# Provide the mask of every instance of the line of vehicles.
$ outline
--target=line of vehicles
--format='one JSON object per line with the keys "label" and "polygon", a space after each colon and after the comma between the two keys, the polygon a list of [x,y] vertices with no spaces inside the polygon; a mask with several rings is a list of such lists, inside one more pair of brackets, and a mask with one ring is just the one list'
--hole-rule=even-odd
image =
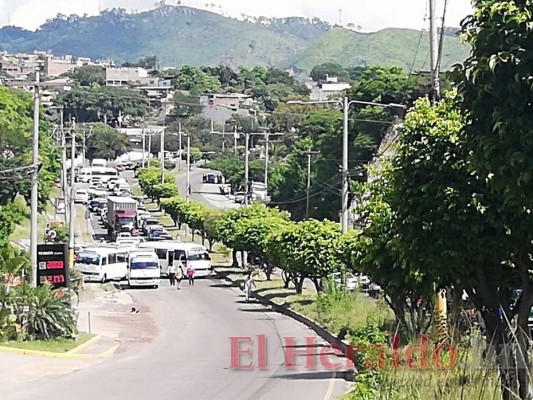
{"label": "line of vehicles", "polygon": [[[77,176],[78,181],[91,184],[88,189],[78,189],[75,193],[75,201],[86,205],[89,212],[99,216],[101,224],[106,228],[110,242],[103,242],[86,247],[79,248],[76,252],[75,269],[84,275],[84,280],[104,283],[108,281],[126,281],[130,287],[142,286],[158,288],[160,282],[160,278],[167,275],[168,266],[172,264],[177,266],[180,261],[186,268],[193,268],[197,277],[208,276],[212,271],[210,257],[206,247],[195,243],[186,243],[173,239],[161,224],[159,219],[154,217],[144,209],[142,199],[133,197],[130,186],[124,178],[120,178],[118,170],[96,163],[93,159],[93,167],[80,169]],[[114,169],[115,174],[101,174]]]}

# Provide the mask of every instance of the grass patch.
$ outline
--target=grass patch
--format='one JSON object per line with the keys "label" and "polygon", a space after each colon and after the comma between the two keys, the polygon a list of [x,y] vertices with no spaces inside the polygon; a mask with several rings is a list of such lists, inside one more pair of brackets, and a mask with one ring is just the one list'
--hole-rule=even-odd
{"label": "grass patch", "polygon": [[74,349],[92,339],[95,335],[83,332],[81,332],[77,340],[67,339],[58,339],[46,341],[42,340],[36,341],[14,342],[0,342],[0,346],[18,349],[26,350],[43,351],[55,353],[65,353]]}
{"label": "grass patch", "polygon": [[[279,276],[273,275],[271,281],[267,281],[265,275],[255,280],[254,292],[278,305],[287,307],[313,320],[331,332],[336,335],[344,329],[352,330],[365,325],[370,318],[376,319],[385,326],[393,321],[393,315],[384,303],[367,297],[363,294],[358,292],[347,292],[342,290],[330,291],[318,295],[313,289],[304,287],[302,294],[297,294],[293,288],[285,289],[283,279]],[[243,282],[247,275],[246,271],[240,268],[224,267],[217,267],[217,272],[234,282],[239,283]]]}
{"label": "grass patch", "polygon": [[[16,241],[25,239],[29,241],[31,232],[30,220],[31,216],[31,211],[29,206],[26,202],[23,197],[19,196],[15,199],[16,203],[20,204],[25,211],[26,217],[20,224],[16,226],[15,230],[11,236],[11,241]],[[55,211],[54,198],[60,195],[60,188],[52,187],[50,195],[50,199],[47,203],[46,208],[46,214],[53,218]],[[38,214],[38,235],[39,239],[44,238],[44,233],[47,222],[47,217],[43,214]]]}

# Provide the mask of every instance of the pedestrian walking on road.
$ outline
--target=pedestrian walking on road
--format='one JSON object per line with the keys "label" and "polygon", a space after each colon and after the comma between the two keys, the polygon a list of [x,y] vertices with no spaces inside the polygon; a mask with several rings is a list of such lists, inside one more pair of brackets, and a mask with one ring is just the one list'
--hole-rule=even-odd
{"label": "pedestrian walking on road", "polygon": [[184,277],[183,267],[184,268],[182,261],[181,263],[181,260],[178,260],[178,265],[176,269],[176,274],[177,290],[181,290],[181,282]]}
{"label": "pedestrian walking on road", "polygon": [[170,286],[175,286],[176,282],[176,266],[172,263],[168,266],[167,270],[167,274],[169,278]]}
{"label": "pedestrian walking on road", "polygon": [[192,266],[188,266],[187,269],[187,275],[189,283],[189,285],[194,285],[194,282],[195,270]]}

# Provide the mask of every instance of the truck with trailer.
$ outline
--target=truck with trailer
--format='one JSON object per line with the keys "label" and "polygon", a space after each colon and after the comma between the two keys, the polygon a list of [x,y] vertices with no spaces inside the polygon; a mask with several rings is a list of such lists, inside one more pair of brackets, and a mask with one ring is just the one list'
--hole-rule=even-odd
{"label": "truck with trailer", "polygon": [[114,241],[119,233],[124,232],[135,233],[135,225],[137,213],[137,201],[136,201],[130,197],[124,197],[110,196],[108,199],[107,223],[108,235],[110,235],[112,240]]}

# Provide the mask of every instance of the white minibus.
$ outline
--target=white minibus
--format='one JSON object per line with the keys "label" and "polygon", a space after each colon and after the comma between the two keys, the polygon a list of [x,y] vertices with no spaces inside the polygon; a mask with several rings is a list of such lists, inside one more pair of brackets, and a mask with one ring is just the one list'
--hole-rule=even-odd
{"label": "white minibus", "polygon": [[148,249],[139,249],[135,251],[131,251],[129,255],[127,279],[129,287],[152,287],[156,288],[159,286],[161,273],[160,268],[160,263],[158,257],[155,252],[151,251]]}
{"label": "white minibus", "polygon": [[135,248],[127,247],[109,246],[97,246],[84,248],[76,254],[74,268],[84,275],[85,280],[104,283],[109,280],[119,280],[126,278],[128,270],[128,255]]}

